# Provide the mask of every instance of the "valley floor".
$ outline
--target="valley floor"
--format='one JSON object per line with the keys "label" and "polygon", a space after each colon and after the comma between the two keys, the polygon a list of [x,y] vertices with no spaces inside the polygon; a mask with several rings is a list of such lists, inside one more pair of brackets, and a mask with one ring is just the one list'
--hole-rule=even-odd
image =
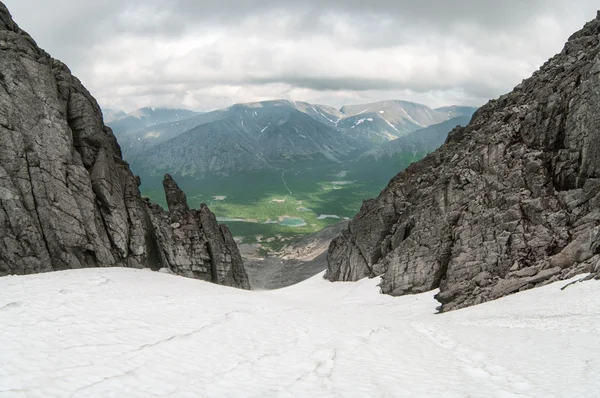
{"label": "valley floor", "polygon": [[564,282],[525,292],[490,303],[442,315],[435,315],[434,292],[400,298],[378,295],[377,280],[332,284],[317,276],[298,285],[275,291],[240,291],[161,273],[127,269],[89,269],[28,276],[0,278],[0,397],[68,396],[81,397],[139,397],[162,396],[187,397],[409,397],[421,396],[468,397],[591,397],[600,393],[600,281],[578,283],[561,292]]}

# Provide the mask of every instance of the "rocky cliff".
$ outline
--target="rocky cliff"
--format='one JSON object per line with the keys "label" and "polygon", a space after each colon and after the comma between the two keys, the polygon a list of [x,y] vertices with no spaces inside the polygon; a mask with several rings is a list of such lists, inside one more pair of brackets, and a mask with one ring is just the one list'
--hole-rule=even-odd
{"label": "rocky cliff", "polygon": [[33,39],[15,24],[4,4],[0,3],[0,275],[23,274],[88,267],[111,266],[167,268],[176,273],[237,287],[248,288],[248,281],[236,246],[227,228],[218,225],[213,214],[204,206],[198,211],[189,210],[184,196],[169,177],[165,181],[171,211],[167,212],[141,199],[138,181],[122,158],[120,148],[111,130],[104,125],[100,109],[96,101],[64,64],[52,58],[37,46]]}
{"label": "rocky cliff", "polygon": [[454,129],[444,146],[395,177],[376,199],[366,201],[358,215],[329,248],[327,278],[333,281],[354,281],[364,277],[382,276],[381,288],[384,294],[401,295],[441,288],[437,298],[442,304],[440,311],[446,311],[479,303],[581,273],[589,272],[598,276],[600,269],[600,11],[597,17],[569,39],[563,51],[550,60],[530,78],[524,81],[511,93],[489,103],[477,111],[468,127]]}

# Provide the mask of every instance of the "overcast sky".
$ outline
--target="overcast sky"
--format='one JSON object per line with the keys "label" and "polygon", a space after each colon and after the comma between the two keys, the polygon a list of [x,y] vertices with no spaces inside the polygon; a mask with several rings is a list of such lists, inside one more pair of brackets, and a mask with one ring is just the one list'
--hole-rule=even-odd
{"label": "overcast sky", "polygon": [[144,106],[183,107],[196,110],[209,110],[228,106],[233,103],[282,98],[336,105],[391,99],[405,99],[436,106],[451,104],[479,105],[510,90],[561,49],[568,37],[596,15],[598,0],[244,0],[4,0],[17,23],[32,35],[41,47],[68,65],[104,107],[118,108],[128,111]]}

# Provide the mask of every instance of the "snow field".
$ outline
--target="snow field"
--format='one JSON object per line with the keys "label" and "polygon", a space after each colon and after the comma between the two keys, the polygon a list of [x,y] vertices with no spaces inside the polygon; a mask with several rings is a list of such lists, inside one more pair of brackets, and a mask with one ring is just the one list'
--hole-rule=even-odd
{"label": "snow field", "polygon": [[460,397],[588,397],[600,395],[600,282],[593,281],[576,284],[561,292],[563,282],[517,294],[472,308],[441,315],[435,314],[434,292],[397,298],[378,294],[377,280],[331,284],[318,276],[293,287],[275,291],[240,291],[167,274],[128,269],[110,268],[66,271],[39,275],[0,278],[0,397],[139,397],[162,396],[185,397],[407,397],[427,396]]}

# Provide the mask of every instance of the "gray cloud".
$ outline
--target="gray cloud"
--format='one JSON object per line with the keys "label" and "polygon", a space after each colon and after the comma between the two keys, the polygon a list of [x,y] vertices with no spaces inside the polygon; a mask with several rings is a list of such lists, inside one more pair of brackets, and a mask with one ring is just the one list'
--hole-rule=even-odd
{"label": "gray cloud", "polygon": [[434,105],[455,103],[478,105],[509,90],[560,49],[567,37],[595,15],[597,5],[592,0],[507,0],[503,1],[449,0],[277,0],[169,0],[5,0],[16,21],[35,38],[43,48],[69,65],[104,106],[120,107],[128,110],[147,105],[181,106],[205,110],[242,102],[280,97],[339,105],[347,103],[396,98],[419,101]]}

